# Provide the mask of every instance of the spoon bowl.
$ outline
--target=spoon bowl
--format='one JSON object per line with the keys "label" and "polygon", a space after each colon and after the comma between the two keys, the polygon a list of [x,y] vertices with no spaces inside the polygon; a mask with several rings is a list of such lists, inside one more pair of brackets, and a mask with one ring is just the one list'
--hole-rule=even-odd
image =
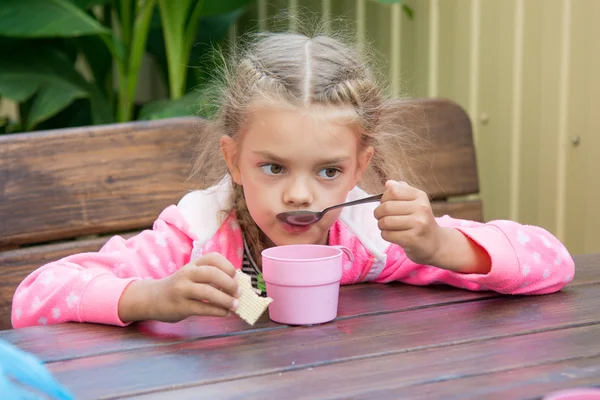
{"label": "spoon bowl", "polygon": [[281,221],[291,225],[301,226],[308,225],[318,222],[324,215],[326,213],[331,210],[343,207],[371,202],[379,201],[383,195],[383,193],[380,194],[349,202],[343,203],[326,208],[324,210],[320,211],[300,210],[280,213],[276,215],[276,218]]}

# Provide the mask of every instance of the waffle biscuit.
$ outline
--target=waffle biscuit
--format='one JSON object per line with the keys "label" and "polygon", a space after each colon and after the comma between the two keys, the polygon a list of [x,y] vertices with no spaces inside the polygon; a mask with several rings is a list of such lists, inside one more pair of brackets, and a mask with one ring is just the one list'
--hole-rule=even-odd
{"label": "waffle biscuit", "polygon": [[235,313],[252,326],[256,321],[264,312],[273,300],[268,297],[265,298],[257,295],[252,286],[250,276],[240,271],[237,271],[237,280],[239,285],[242,289],[242,293],[238,300],[239,300],[239,306]]}

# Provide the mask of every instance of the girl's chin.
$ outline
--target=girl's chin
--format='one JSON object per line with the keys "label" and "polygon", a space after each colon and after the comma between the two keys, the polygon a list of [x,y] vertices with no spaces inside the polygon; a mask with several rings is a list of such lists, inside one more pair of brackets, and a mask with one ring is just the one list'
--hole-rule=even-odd
{"label": "girl's chin", "polygon": [[287,245],[308,244],[326,244],[326,240],[319,240],[319,238],[315,238],[314,235],[309,236],[307,235],[303,236],[298,234],[297,236],[287,237],[277,237],[276,240],[271,240],[273,246],[279,246]]}
{"label": "girl's chin", "polygon": [[283,223],[278,221],[276,228],[272,226],[270,228],[275,228],[270,233],[272,234],[266,234],[268,241],[268,247],[299,244],[327,244],[327,237],[323,238],[320,235],[322,227],[313,225],[303,226],[295,226]]}

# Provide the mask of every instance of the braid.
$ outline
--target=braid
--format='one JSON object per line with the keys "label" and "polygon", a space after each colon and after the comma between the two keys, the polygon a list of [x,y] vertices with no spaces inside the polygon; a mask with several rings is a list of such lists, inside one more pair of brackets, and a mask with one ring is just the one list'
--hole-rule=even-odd
{"label": "braid", "polygon": [[237,221],[244,235],[252,254],[251,255],[257,266],[262,267],[262,259],[261,252],[266,248],[264,235],[253,219],[247,207],[246,201],[244,196],[243,187],[233,182],[233,195],[232,204],[235,208]]}

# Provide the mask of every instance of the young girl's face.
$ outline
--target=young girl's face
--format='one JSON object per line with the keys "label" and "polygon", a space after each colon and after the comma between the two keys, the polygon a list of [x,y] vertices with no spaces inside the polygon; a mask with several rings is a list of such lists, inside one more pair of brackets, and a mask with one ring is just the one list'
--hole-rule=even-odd
{"label": "young girl's face", "polygon": [[291,226],[276,219],[278,213],[297,210],[320,211],[330,206],[344,202],[348,193],[356,184],[372,155],[372,148],[361,149],[355,125],[348,123],[347,111],[344,119],[343,110],[295,109],[264,105],[253,107],[238,143],[228,137],[222,137],[221,147],[234,181],[243,186],[246,201],[250,214],[261,230],[271,241],[270,245],[303,244],[326,244],[329,230],[341,213],[341,209],[329,211],[318,223],[307,226]]}

